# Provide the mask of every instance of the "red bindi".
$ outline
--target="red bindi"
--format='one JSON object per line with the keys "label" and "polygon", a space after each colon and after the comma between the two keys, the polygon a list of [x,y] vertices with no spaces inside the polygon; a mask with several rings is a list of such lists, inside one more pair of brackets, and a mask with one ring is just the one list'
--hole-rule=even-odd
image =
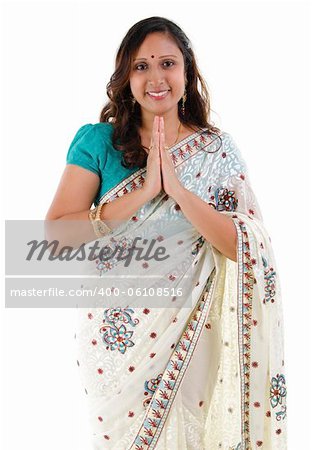
{"label": "red bindi", "polygon": [[154,55],[151,55],[151,58],[154,58]]}

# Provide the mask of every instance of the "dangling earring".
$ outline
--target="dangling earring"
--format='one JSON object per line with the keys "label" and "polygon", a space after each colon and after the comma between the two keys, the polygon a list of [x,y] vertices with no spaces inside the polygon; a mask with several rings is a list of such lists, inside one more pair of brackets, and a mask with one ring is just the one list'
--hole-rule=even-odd
{"label": "dangling earring", "polygon": [[135,105],[136,101],[136,100],[132,95],[131,99],[132,105],[132,113],[134,110]]}
{"label": "dangling earring", "polygon": [[181,110],[183,117],[185,114],[185,104],[187,97],[187,96],[186,89],[182,98],[182,106]]}

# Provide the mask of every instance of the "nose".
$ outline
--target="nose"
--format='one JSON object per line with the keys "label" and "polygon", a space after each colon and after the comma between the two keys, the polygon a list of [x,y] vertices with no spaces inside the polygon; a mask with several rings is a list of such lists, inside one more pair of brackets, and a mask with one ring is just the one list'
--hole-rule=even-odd
{"label": "nose", "polygon": [[148,73],[148,86],[151,87],[156,87],[162,85],[160,84],[164,84],[164,75],[161,68],[157,66],[155,67],[151,67]]}

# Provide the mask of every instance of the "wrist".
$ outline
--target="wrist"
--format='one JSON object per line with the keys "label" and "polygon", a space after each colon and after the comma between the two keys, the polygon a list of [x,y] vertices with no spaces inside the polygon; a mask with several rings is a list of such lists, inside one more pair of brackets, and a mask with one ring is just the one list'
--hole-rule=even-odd
{"label": "wrist", "polygon": [[151,200],[158,195],[150,190],[149,190],[143,186],[140,190],[141,193],[142,191],[142,195],[144,202],[147,202]]}
{"label": "wrist", "polygon": [[179,186],[178,184],[170,195],[170,197],[171,197],[178,203],[184,198],[187,191],[187,190],[184,186],[179,183]]}

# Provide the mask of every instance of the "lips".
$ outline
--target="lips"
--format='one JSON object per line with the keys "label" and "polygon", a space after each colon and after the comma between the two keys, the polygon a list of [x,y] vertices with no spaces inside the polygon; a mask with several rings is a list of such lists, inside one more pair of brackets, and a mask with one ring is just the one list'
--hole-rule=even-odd
{"label": "lips", "polygon": [[152,98],[157,100],[165,98],[170,90],[163,90],[161,91],[148,91],[147,94]]}

